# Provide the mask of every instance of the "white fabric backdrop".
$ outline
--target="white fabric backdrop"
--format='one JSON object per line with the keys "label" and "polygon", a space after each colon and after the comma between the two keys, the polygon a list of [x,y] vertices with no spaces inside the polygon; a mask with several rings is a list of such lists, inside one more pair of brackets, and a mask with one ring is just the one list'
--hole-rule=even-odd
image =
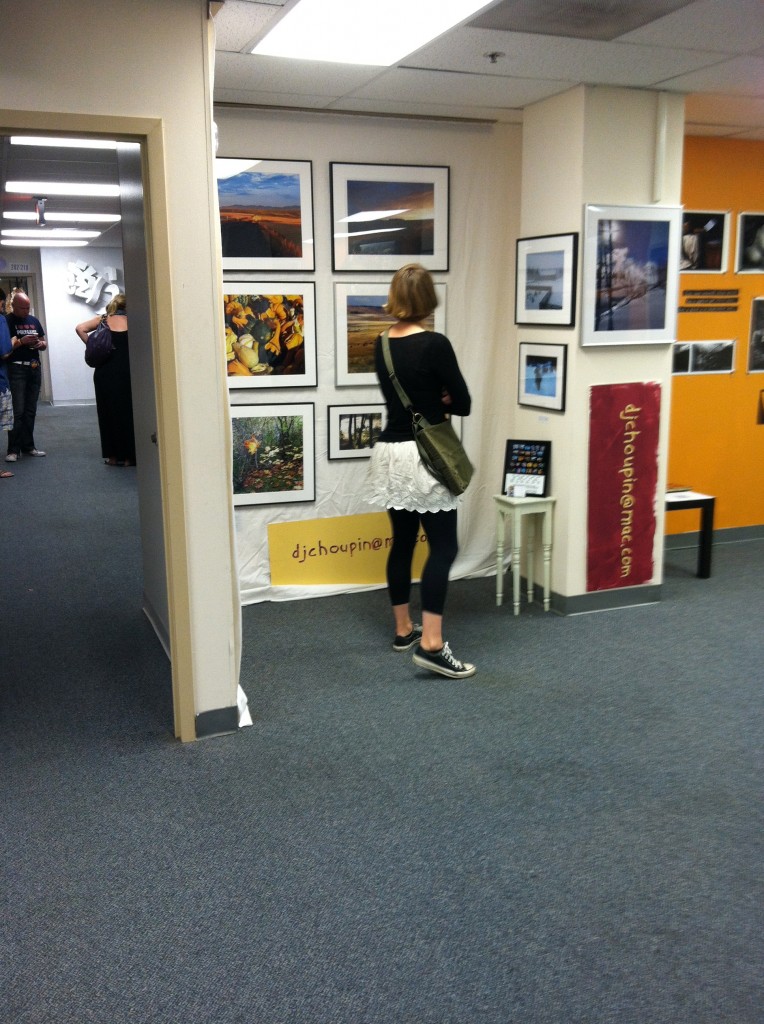
{"label": "white fabric backdrop", "polygon": [[316,272],[291,274],[289,278],[315,281],[318,364],[318,387],[230,391],[232,404],[314,402],[316,423],[316,502],[236,508],[236,526],[241,596],[244,603],[301,598],[350,591],[348,586],[298,588],[270,586],[267,529],[269,523],[375,512],[355,495],[367,464],[365,460],[327,461],[327,406],[375,401],[378,390],[335,386],[334,282],[375,281],[380,275],[332,273],[329,168],[330,161],[450,166],[450,271],[432,275],[446,286],[446,332],[453,344],[473,399],[473,414],[464,421],[463,440],[478,470],[459,511],[460,550],[451,578],[491,574],[495,567],[495,518],[491,496],[499,491],[506,438],[511,437],[512,413],[516,403],[517,348],[514,321],[514,259],[520,209],[520,126],[463,124],[224,109],[218,113],[219,156],[312,160]]}

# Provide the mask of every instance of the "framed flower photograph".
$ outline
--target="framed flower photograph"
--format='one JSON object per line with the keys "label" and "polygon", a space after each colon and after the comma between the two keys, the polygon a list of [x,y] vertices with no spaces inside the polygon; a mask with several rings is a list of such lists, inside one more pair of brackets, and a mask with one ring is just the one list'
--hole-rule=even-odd
{"label": "framed flower photograph", "polygon": [[764,273],[764,212],[743,212],[738,215],[736,273]]}
{"label": "framed flower photograph", "polygon": [[292,502],[310,502],[315,500],[315,430],[314,407],[312,403],[289,403],[279,405],[231,406],[233,459],[233,483],[234,505],[273,504]]}
{"label": "framed flower photograph", "polygon": [[681,208],[656,206],[637,207],[588,205],[585,209],[581,342],[583,346],[636,345],[674,342],[676,334],[677,298],[678,294],[679,234],[681,226]]}
{"label": "framed flower photograph", "polygon": [[220,215],[223,271],[271,271],[314,270],[313,212],[312,203],[312,163],[308,161],[286,161],[219,157],[215,162]]}
{"label": "framed flower photograph", "polygon": [[683,210],[681,227],[679,269],[681,273],[723,273],[727,271],[729,240],[729,211],[711,211]]}
{"label": "framed flower photograph", "polygon": [[261,282],[224,280],[224,311],[227,373],[229,388],[263,388],[312,387],[317,385],[315,286],[312,282]]}
{"label": "framed flower photograph", "polygon": [[567,345],[561,344],[521,342],[519,346],[518,402],[521,405],[563,412],[565,408]]}
{"label": "framed flower photograph", "polygon": [[515,323],[519,325],[550,325],[571,326],[575,324],[578,244],[578,233],[532,237],[517,240],[516,257]]}
{"label": "framed flower photograph", "polygon": [[330,166],[333,269],[337,271],[395,271],[408,262],[418,262],[432,271],[447,271],[449,259],[449,168],[445,166],[419,166],[331,162]]}
{"label": "framed flower photograph", "polygon": [[[378,384],[374,366],[374,343],[378,335],[395,322],[394,318],[387,314],[383,308],[388,296],[389,280],[358,283],[335,283],[336,367],[336,386],[361,386]],[[443,334],[446,330],[446,284],[435,284],[435,288],[438,304],[432,316],[425,321],[425,327]]]}
{"label": "framed flower photograph", "polygon": [[369,458],[373,447],[383,428],[385,404],[363,404],[328,406],[328,456],[329,460]]}

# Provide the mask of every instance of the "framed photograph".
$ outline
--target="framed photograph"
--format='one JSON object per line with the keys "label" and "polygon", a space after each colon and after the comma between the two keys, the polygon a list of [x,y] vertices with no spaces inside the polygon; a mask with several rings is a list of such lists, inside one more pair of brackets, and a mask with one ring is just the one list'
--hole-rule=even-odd
{"label": "framed photograph", "polygon": [[231,407],[233,456],[233,483],[234,505],[274,504],[290,502],[310,502],[315,500],[315,442],[314,405],[310,403],[238,406]]}
{"label": "framed photograph", "polygon": [[685,273],[725,273],[728,265],[729,230],[729,211],[708,211],[684,210],[682,216],[682,226],[680,246],[679,271]]}
{"label": "framed photograph", "polygon": [[764,212],[742,212],[738,216],[736,273],[764,273]]}
{"label": "framed photograph", "polygon": [[691,343],[685,342],[678,342],[673,345],[672,372],[675,375],[682,375],[690,373]]}
{"label": "framed photograph", "polygon": [[328,406],[328,456],[329,460],[369,458],[373,447],[383,428],[385,404],[364,404]]}
{"label": "framed photograph", "polygon": [[559,411],[564,411],[565,406],[567,345],[561,344],[521,342],[519,346],[518,403],[527,406]]}
{"label": "framed photograph", "polygon": [[585,211],[581,345],[587,346],[638,345],[673,342],[675,338],[678,288],[679,236],[681,211],[679,207],[643,207],[587,205]]}
{"label": "framed photograph", "polygon": [[[389,281],[361,283],[335,283],[336,362],[336,386],[361,386],[378,384],[374,366],[374,343],[378,335],[396,321],[383,308],[388,296]],[[435,287],[438,303],[433,315],[424,323],[427,328],[444,334],[446,330],[446,285],[437,283]]]}
{"label": "framed photograph", "polygon": [[338,271],[395,271],[408,262],[418,262],[432,271],[447,271],[449,258],[449,167],[370,164],[332,162],[330,166],[331,192],[333,270]]}
{"label": "framed photograph", "polygon": [[311,387],[317,384],[316,351],[315,286],[312,282],[262,282],[224,281],[224,310],[227,371],[229,388],[260,388]]}
{"label": "framed photograph", "polygon": [[575,321],[578,233],[571,234],[540,236],[516,240],[516,272],[515,323],[522,325],[550,325],[573,326]]}
{"label": "framed photograph", "polygon": [[312,163],[308,161],[286,161],[228,158],[221,158],[215,160],[220,214],[223,271],[273,271],[314,270],[313,212],[312,203]]}
{"label": "framed photograph", "polygon": [[508,439],[506,443],[502,489],[504,495],[512,497],[542,497],[547,495],[547,490],[551,452],[551,441],[537,441]]}
{"label": "framed photograph", "polygon": [[705,341],[678,343],[674,348],[672,371],[674,375],[715,374],[731,374],[734,370],[735,340],[717,340]]}
{"label": "framed photograph", "polygon": [[747,369],[749,373],[755,373],[764,372],[764,297],[759,297],[752,300],[751,320],[748,353],[748,362]]}

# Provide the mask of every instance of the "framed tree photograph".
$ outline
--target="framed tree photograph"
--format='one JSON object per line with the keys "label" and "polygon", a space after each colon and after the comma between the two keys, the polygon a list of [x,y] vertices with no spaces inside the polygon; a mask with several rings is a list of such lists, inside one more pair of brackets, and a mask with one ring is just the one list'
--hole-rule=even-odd
{"label": "framed tree photograph", "polygon": [[584,346],[641,345],[675,341],[678,290],[679,238],[681,211],[680,207],[644,207],[588,205],[585,209],[581,342]]}
{"label": "framed tree photograph", "polygon": [[449,263],[449,168],[445,166],[419,166],[331,162],[330,166],[333,269],[337,271],[395,271],[408,262],[418,262],[432,271],[447,271]]}
{"label": "framed tree photograph", "polygon": [[381,404],[364,404],[328,406],[328,456],[329,460],[367,458],[371,457],[371,451],[383,428],[385,405]]}
{"label": "framed tree photograph", "polygon": [[[386,313],[384,307],[388,297],[389,281],[357,283],[335,283],[336,367],[336,386],[361,386],[378,384],[374,366],[374,343],[378,335],[395,322],[394,318]],[[424,324],[429,329],[444,334],[446,329],[446,284],[435,284],[435,288],[438,304],[432,316]]]}
{"label": "framed tree photograph", "polygon": [[308,161],[287,161],[229,158],[220,157],[215,160],[221,225],[222,263],[224,271],[314,271],[313,211],[312,204],[312,163]]}
{"label": "framed tree photograph", "polygon": [[728,265],[729,231],[729,211],[710,211],[684,210],[682,214],[682,226],[680,244],[679,270],[683,273],[725,273]]}
{"label": "framed tree photograph", "polygon": [[521,325],[549,325],[572,326],[575,322],[578,233],[532,237],[517,240],[516,253],[515,323]]}
{"label": "framed tree photograph", "polygon": [[547,495],[551,454],[551,441],[539,441],[510,439],[506,441],[502,489],[502,494],[511,497],[543,497]]}
{"label": "framed tree photograph", "polygon": [[521,342],[519,346],[518,403],[521,405],[564,412],[565,405],[567,345],[561,344]]}
{"label": "framed tree photograph", "polygon": [[764,372],[764,297],[759,297],[752,300],[751,320],[749,340],[747,369],[749,373],[757,373]]}
{"label": "framed tree photograph", "polygon": [[314,405],[310,403],[279,404],[231,407],[233,459],[233,483],[234,505],[275,504],[291,502],[309,502],[315,500],[315,440]]}
{"label": "framed tree photograph", "polygon": [[317,384],[315,285],[311,282],[272,282],[224,281],[224,314],[228,388],[262,388],[311,387]]}
{"label": "framed tree photograph", "polygon": [[764,212],[741,212],[738,218],[736,272],[741,273],[764,273]]}

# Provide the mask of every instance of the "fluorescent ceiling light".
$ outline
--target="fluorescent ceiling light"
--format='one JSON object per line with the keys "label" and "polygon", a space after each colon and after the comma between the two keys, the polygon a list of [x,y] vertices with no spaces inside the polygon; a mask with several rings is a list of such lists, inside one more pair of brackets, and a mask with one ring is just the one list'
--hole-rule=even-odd
{"label": "fluorescent ceiling light", "polygon": [[4,229],[0,232],[3,236],[19,238],[42,238],[55,237],[78,238],[95,238],[100,236],[101,232],[93,230],[81,230],[70,228],[59,228],[47,229],[42,227],[35,229]]}
{"label": "fluorescent ceiling light", "polygon": [[[121,215],[117,214],[81,213],[51,213],[45,212],[45,222],[64,222],[113,223],[121,221]],[[21,221],[36,221],[38,215],[33,212],[8,211],[3,213],[3,219]]]}
{"label": "fluorescent ceiling light", "polygon": [[372,5],[366,0],[298,0],[251,51],[255,54],[291,58],[312,61],[324,61],[364,65],[390,66],[488,5],[487,0],[387,0],[381,5]]}
{"label": "fluorescent ceiling light", "polygon": [[339,223],[344,223],[370,221],[389,218],[408,212],[408,208],[394,210],[362,211],[340,219]]}
{"label": "fluorescent ceiling light", "polygon": [[16,248],[29,247],[64,247],[69,248],[87,246],[87,240],[65,239],[39,238],[33,241],[29,240],[12,240],[0,239],[0,245]]}
{"label": "fluorescent ceiling light", "polygon": [[261,160],[226,158],[215,158],[215,172],[217,180],[223,180],[235,176],[248,170],[261,162]]}
{"label": "fluorescent ceiling light", "polygon": [[48,196],[55,195],[78,196],[118,197],[120,193],[119,185],[112,185],[88,183],[72,183],[33,181],[7,181],[5,187],[6,192]]}
{"label": "fluorescent ceiling light", "polygon": [[97,149],[105,149],[116,150],[118,143],[113,140],[32,136],[11,136],[9,142],[13,145],[36,146],[70,148]]}

